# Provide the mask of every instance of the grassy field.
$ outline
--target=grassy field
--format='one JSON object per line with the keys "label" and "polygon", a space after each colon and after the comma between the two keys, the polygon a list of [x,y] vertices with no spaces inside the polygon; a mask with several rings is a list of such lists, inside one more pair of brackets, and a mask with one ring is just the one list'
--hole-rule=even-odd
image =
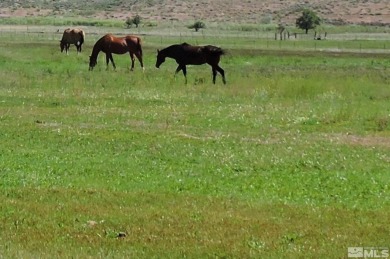
{"label": "grassy field", "polygon": [[118,70],[106,69],[102,55],[94,71],[88,71],[88,60],[93,42],[89,41],[80,55],[76,55],[74,46],[68,57],[59,51],[58,40],[41,38],[29,39],[1,35],[0,52],[0,257],[9,258],[250,258],[346,258],[348,246],[389,247],[390,219],[390,105],[390,60],[388,54],[336,53],[269,48],[265,50],[255,46],[241,50],[235,45],[228,45],[228,54],[221,60],[221,67],[225,68],[228,84],[223,85],[219,76],[216,85],[212,84],[210,68],[206,66],[188,67],[188,85],[180,74],[174,79],[175,62],[168,60],[158,70],[154,68],[156,47],[164,45],[159,36],[147,38],[144,45],[146,70],[144,74],[137,63],[134,73],[127,71],[130,63],[128,55],[114,56]]}

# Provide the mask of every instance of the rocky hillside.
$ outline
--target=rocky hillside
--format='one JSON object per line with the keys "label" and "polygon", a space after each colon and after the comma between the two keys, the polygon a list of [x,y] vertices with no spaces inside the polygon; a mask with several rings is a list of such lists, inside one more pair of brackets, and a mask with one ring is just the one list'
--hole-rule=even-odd
{"label": "rocky hillside", "polygon": [[172,20],[187,21],[202,20],[212,22],[265,23],[290,23],[294,21],[303,7],[314,9],[327,23],[341,24],[346,23],[363,24],[390,25],[390,0],[290,0],[189,0],[92,0],[88,1],[70,0],[1,0],[0,5],[0,17],[19,16],[50,16],[54,15],[91,17],[105,19],[124,19],[138,14],[144,19],[152,21]]}

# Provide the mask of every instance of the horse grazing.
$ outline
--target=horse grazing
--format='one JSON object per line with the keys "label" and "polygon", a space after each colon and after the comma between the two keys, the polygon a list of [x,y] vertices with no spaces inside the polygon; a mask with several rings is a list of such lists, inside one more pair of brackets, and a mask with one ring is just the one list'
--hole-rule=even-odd
{"label": "horse grazing", "polygon": [[73,29],[67,28],[69,29],[64,30],[62,38],[60,41],[60,44],[61,52],[66,51],[67,55],[70,47],[70,43],[75,45],[77,49],[77,53],[81,52],[82,45],[84,42],[85,38],[85,34],[83,30],[81,29]]}
{"label": "horse grazing", "polygon": [[135,59],[134,56],[135,55],[139,61],[142,68],[144,69],[142,57],[142,52],[141,39],[136,36],[130,35],[123,37],[116,37],[110,34],[106,34],[106,35],[99,39],[95,44],[92,51],[90,58],[89,66],[89,70],[93,70],[97,63],[97,58],[100,51],[104,52],[106,55],[106,64],[108,70],[108,66],[110,59],[115,70],[116,68],[112,55],[113,54],[124,54],[129,52],[132,63],[131,68],[133,72]]}
{"label": "horse grazing", "polygon": [[225,74],[223,69],[218,65],[221,55],[225,54],[224,50],[218,47],[210,45],[202,46],[193,46],[186,43],[179,44],[173,45],[161,50],[157,50],[157,56],[156,67],[159,68],[162,63],[165,62],[166,57],[168,57],[176,60],[178,66],[175,72],[175,76],[181,69],[183,73],[185,78],[185,82],[187,83],[187,79],[186,74],[187,74],[186,65],[201,65],[207,63],[212,67],[213,79],[213,83],[215,83],[217,72],[221,73],[222,79],[224,84],[226,84]]}

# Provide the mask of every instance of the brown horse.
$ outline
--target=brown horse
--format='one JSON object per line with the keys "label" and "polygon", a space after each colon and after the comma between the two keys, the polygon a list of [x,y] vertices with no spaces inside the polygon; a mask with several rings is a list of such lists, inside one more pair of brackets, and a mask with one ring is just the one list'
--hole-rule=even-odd
{"label": "brown horse", "polygon": [[183,73],[185,78],[185,82],[187,83],[186,70],[186,65],[199,65],[207,63],[212,67],[213,79],[213,83],[215,83],[217,72],[221,73],[222,79],[224,84],[226,84],[225,74],[223,69],[218,65],[221,55],[225,54],[225,51],[218,47],[210,45],[202,46],[193,46],[186,43],[173,45],[161,50],[157,50],[157,56],[156,67],[159,68],[162,63],[165,62],[165,58],[168,57],[176,60],[178,66],[175,73],[176,75],[181,69]]}
{"label": "brown horse", "polygon": [[142,68],[144,69],[142,58],[142,54],[141,39],[136,36],[130,35],[123,37],[116,37],[110,34],[107,34],[98,40],[95,44],[92,51],[90,58],[89,66],[89,70],[91,70],[96,66],[97,62],[97,58],[100,51],[104,52],[106,55],[106,61],[107,69],[110,59],[115,70],[116,68],[112,55],[113,54],[124,54],[129,52],[132,63],[131,68],[131,72],[134,68],[134,64],[135,60],[134,55],[136,56],[139,61]]}
{"label": "brown horse", "polygon": [[77,53],[81,52],[81,48],[83,43],[84,43],[85,38],[85,34],[83,30],[79,29],[73,29],[67,28],[69,29],[64,30],[62,38],[60,41],[60,44],[61,52],[65,49],[67,55],[70,47],[70,43],[75,45],[77,49]]}

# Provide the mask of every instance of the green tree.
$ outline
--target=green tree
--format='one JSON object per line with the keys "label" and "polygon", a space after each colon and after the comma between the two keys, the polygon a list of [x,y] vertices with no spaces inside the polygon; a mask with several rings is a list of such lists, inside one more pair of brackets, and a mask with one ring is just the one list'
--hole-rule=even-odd
{"label": "green tree", "polygon": [[128,17],[126,20],[125,24],[127,25],[127,28],[130,28],[133,24],[132,18]]}
{"label": "green tree", "polygon": [[199,29],[207,27],[204,25],[206,24],[200,21],[198,21],[193,24],[187,27],[190,29],[195,29],[196,33],[197,31],[198,33]]}
{"label": "green tree", "polygon": [[127,27],[128,28],[129,28],[134,24],[136,27],[137,29],[138,27],[141,22],[141,17],[138,15],[136,15],[136,16],[132,18],[128,17],[125,23],[126,23]]}
{"label": "green tree", "polygon": [[318,24],[319,26],[321,22],[321,18],[317,16],[317,14],[313,11],[308,9],[304,9],[301,16],[296,20],[296,26],[301,29],[305,30],[306,34],[307,34],[309,29],[314,29]]}
{"label": "green tree", "polygon": [[133,25],[134,23],[137,29],[138,27],[141,22],[141,17],[138,15],[136,15],[133,19]]}

